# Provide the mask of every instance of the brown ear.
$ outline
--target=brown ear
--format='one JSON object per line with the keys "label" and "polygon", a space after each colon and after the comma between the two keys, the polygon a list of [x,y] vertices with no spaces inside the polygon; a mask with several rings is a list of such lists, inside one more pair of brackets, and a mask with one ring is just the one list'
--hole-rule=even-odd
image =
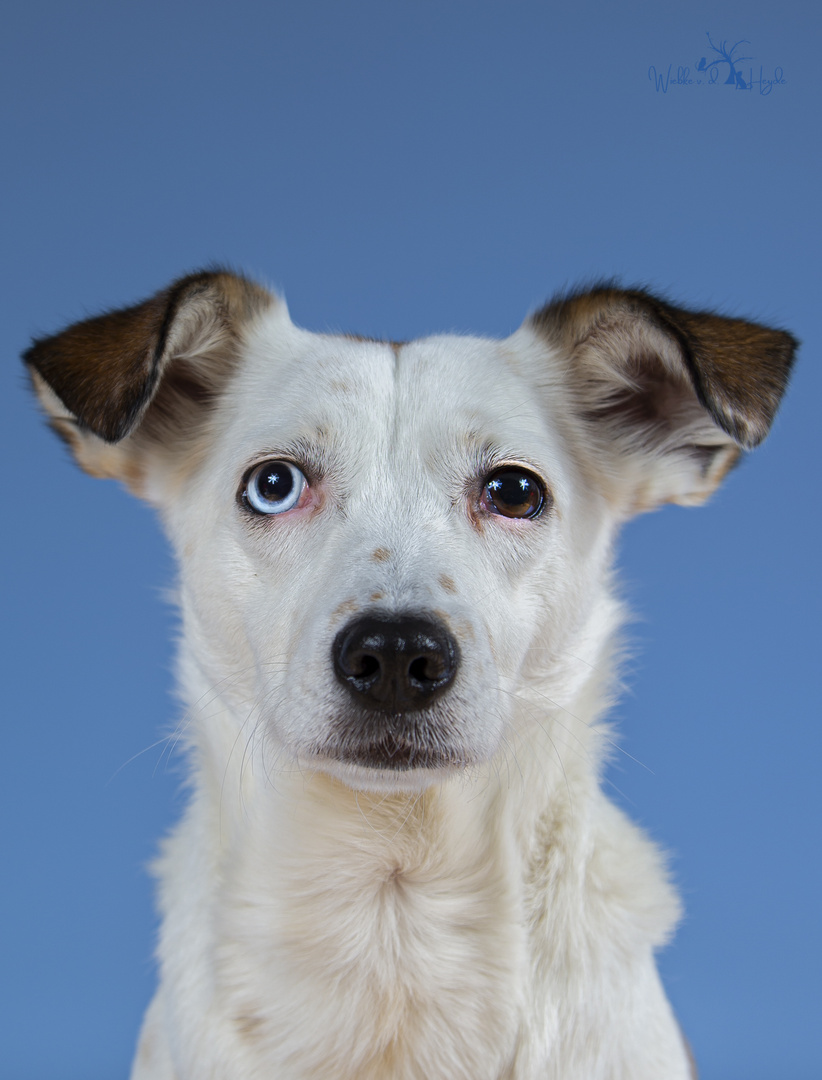
{"label": "brown ear", "polygon": [[638,496],[640,508],[663,501],[700,502],[710,493],[743,449],[755,448],[767,434],[785,390],[798,343],[790,334],[751,322],[680,309],[641,290],[624,290],[607,285],[556,299],[531,318],[534,327],[568,358],[582,416],[595,436],[624,458],[632,459],[634,476],[645,491]]}
{"label": "brown ear", "polygon": [[245,279],[225,271],[190,274],[141,304],[76,323],[57,335],[35,341],[24,356],[37,390],[57,432],[69,442],[82,466],[97,475],[122,475],[127,455],[113,446],[141,429],[162,424],[177,426],[200,410],[203,400],[215,396],[230,373],[238,341],[248,321],[275,301],[270,293]]}

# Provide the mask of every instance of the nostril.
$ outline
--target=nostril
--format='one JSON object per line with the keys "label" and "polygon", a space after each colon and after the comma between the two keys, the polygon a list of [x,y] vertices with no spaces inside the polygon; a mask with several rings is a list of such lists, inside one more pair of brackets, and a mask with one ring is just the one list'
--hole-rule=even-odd
{"label": "nostril", "polygon": [[378,659],[372,655],[364,654],[359,659],[358,671],[351,673],[357,675],[361,678],[367,678],[375,674],[379,671],[380,665]]}
{"label": "nostril", "polygon": [[443,678],[445,667],[440,657],[421,656],[411,662],[408,668],[409,677],[412,682],[422,688],[427,688],[436,683]]}
{"label": "nostril", "polygon": [[337,657],[337,663],[344,675],[354,678],[367,678],[378,673],[380,666],[379,660],[377,656],[353,647],[346,648],[345,644],[339,651]]}

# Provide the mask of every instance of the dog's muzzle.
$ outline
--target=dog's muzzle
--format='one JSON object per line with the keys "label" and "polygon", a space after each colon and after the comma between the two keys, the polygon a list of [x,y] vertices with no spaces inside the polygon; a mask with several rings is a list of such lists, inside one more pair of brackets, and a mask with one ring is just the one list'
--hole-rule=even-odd
{"label": "dog's muzzle", "polygon": [[442,622],[422,616],[402,615],[393,618],[368,615],[353,620],[337,634],[332,647],[332,655],[335,674],[361,708],[394,714],[427,709],[452,686],[459,664],[459,650],[455,639]]}

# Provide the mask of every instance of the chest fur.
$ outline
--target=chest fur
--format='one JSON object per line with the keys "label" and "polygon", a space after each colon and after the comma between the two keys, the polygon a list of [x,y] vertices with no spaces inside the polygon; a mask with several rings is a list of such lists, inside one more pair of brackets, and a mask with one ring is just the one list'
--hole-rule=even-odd
{"label": "chest fur", "polygon": [[226,1011],[251,1058],[280,1066],[289,1077],[436,1077],[495,1078],[503,1074],[515,1046],[527,969],[521,902],[497,822],[487,831],[466,820],[463,828],[443,830],[438,808],[428,798],[398,820],[386,805],[346,822],[342,814],[319,830],[316,822],[291,818],[289,831],[280,834],[275,858],[266,864],[248,853],[226,876],[219,951],[218,982]]}

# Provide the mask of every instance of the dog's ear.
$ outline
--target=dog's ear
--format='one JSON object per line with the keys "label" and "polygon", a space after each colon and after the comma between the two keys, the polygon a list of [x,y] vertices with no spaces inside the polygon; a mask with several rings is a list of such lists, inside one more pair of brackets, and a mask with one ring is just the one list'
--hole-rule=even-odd
{"label": "dog's ear", "polygon": [[120,478],[142,495],[143,458],[151,444],[175,444],[193,434],[232,373],[239,343],[251,319],[277,301],[269,292],[241,277],[221,270],[190,274],[142,303],[80,322],[56,335],[35,341],[23,357],[54,429],[69,444],[81,466],[93,475]]}
{"label": "dog's ear", "polygon": [[758,445],[767,434],[785,389],[798,343],[790,334],[750,322],[680,309],[643,291],[603,286],[554,300],[532,317],[532,324],[566,360],[577,413],[598,450],[598,467],[604,469],[611,492],[633,513],[670,501],[690,505],[702,502],[713,491],[742,452]]}

